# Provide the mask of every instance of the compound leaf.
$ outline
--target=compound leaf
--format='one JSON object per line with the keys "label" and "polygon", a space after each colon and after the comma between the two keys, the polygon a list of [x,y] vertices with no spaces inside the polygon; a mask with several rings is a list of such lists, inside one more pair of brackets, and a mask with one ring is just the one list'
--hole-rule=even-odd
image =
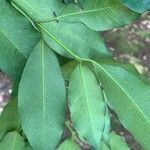
{"label": "compound leaf", "polygon": [[[38,23],[36,24],[39,29],[43,33],[44,39],[49,46],[50,47],[54,50],[61,55],[71,58],[77,58],[75,55],[82,58],[91,58],[99,56],[99,57],[109,55],[109,53],[106,48],[101,37],[100,37],[99,33],[95,32],[91,30],[81,23],[74,23],[62,22],[52,21],[54,22],[46,23]],[[38,19],[42,18],[43,14],[46,16],[51,16],[50,14],[55,12],[51,11],[54,10],[61,7],[62,6],[57,5],[58,1],[54,1],[54,0],[51,1],[45,0],[41,2],[37,1],[38,0],[33,1],[27,0],[28,1],[22,0],[12,0],[17,6],[27,14],[34,20],[32,21],[36,21],[34,17],[31,15],[31,13],[35,15],[35,17],[40,18]],[[45,9],[52,12],[45,13],[44,9]],[[53,8],[53,3],[56,3],[56,6]],[[52,9],[50,9],[49,5],[50,7],[51,5]],[[54,15],[53,13],[53,17],[54,19]],[[39,16],[42,15],[41,17]]]}
{"label": "compound leaf", "polygon": [[39,44],[34,48],[29,59],[28,58],[27,64],[24,71],[19,88],[19,110],[21,118],[22,127],[33,149],[39,150],[43,149],[45,150],[54,149],[58,143],[62,135],[65,116],[65,106],[66,100],[65,87],[64,80],[61,73],[57,58],[51,49],[41,40]]}

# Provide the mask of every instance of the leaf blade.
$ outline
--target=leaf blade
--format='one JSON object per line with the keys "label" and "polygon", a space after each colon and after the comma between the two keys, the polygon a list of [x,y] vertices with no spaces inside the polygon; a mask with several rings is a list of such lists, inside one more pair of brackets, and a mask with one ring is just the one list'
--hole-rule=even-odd
{"label": "leaf blade", "polygon": [[[54,22],[51,23],[41,24],[39,26],[43,32],[44,38],[47,44],[58,53],[61,55],[65,56],[66,57],[79,59],[76,57],[85,58],[90,58],[92,59],[94,57],[107,57],[111,56],[111,55],[106,48],[102,39],[100,35],[97,33],[89,29],[84,25],[80,23],[66,23],[58,22],[60,23]],[[77,33],[81,32],[80,33],[80,34]],[[78,45],[76,44],[77,42],[78,44]]]}
{"label": "leaf blade", "polygon": [[[129,72],[125,69],[118,67],[105,64],[95,64],[99,73],[99,76],[107,96],[109,105],[116,111],[120,120],[125,127],[133,134],[137,141],[142,144],[145,149],[149,148],[148,138],[150,133],[150,115],[149,110],[150,102],[148,98],[150,94],[150,86],[141,81],[134,73],[130,72]],[[143,134],[146,136],[141,136]],[[146,133],[145,131],[146,128]]]}
{"label": "leaf blade", "polygon": [[[87,140],[87,142],[97,149],[101,148],[100,147],[100,141],[102,137],[103,127],[104,129],[104,123],[105,105],[103,99],[103,95],[101,90],[95,77],[92,73],[88,68],[84,66],[78,65],[71,76],[69,88],[69,106],[71,114],[71,117],[74,127],[78,133],[83,139]],[[86,127],[84,126],[86,123]]]}
{"label": "leaf blade", "polygon": [[[63,129],[65,109],[65,103],[66,99],[64,82],[59,66],[58,61],[54,53],[48,47],[42,40],[34,49],[28,61],[23,74],[20,85],[19,90],[19,110],[22,122],[22,126],[33,149],[50,149],[48,148],[54,149],[59,141],[60,140]],[[38,143],[37,141],[38,138]]]}
{"label": "leaf blade", "polygon": [[70,139],[65,140],[59,147],[58,150],[67,150],[65,149],[70,150],[80,150],[80,147],[73,141]]}
{"label": "leaf blade", "polygon": [[[39,35],[32,26],[30,22],[14,8],[10,5],[10,3],[4,0],[0,0],[1,7],[0,14],[0,31],[2,35],[6,37],[5,38],[9,40],[10,44],[14,46],[23,56],[27,58],[29,55],[34,46],[36,45],[39,40]],[[22,42],[23,41],[25,42]]]}
{"label": "leaf blade", "polygon": [[39,39],[39,35],[32,26],[29,21],[12,7],[9,2],[4,0],[0,0],[1,9],[0,10],[0,59],[1,59],[0,64],[0,69],[10,76],[13,81],[13,85],[15,89],[17,89],[18,83],[20,80],[22,72],[26,62],[26,60],[30,53],[32,49],[37,43]]}
{"label": "leaf blade", "polygon": [[4,107],[4,109],[1,115],[0,116],[0,141],[4,136],[4,135],[10,131],[10,130],[14,130],[18,129],[18,128],[20,125],[20,120],[18,110],[17,104],[17,100],[18,99],[14,98]]}
{"label": "leaf blade", "polygon": [[6,150],[25,150],[25,144],[24,139],[19,135],[20,134],[15,131],[11,132],[8,132],[10,133],[6,134],[2,141],[1,140],[0,145],[1,149]]}

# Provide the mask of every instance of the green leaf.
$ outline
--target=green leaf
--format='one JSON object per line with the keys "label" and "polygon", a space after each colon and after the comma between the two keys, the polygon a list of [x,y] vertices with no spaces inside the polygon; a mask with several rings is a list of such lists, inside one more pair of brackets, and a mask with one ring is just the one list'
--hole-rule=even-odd
{"label": "green leaf", "polygon": [[28,0],[11,0],[13,4],[14,4],[18,7],[24,12],[31,18],[35,21],[35,22],[40,20],[42,19],[46,20],[54,17],[62,11],[60,10],[63,10],[65,5],[61,2],[57,0],[41,0],[43,1],[35,0],[34,1]]}
{"label": "green leaf", "polygon": [[111,149],[107,146],[108,145],[103,142],[101,142],[101,150],[109,150]]}
{"label": "green leaf", "polygon": [[121,0],[123,3],[124,4],[131,9],[137,12],[142,13],[148,10],[150,10],[150,1],[148,0]]}
{"label": "green leaf", "polygon": [[99,77],[102,83],[102,85],[107,96],[109,105],[115,110],[118,115],[119,118],[122,123],[134,136],[143,146],[145,149],[149,149],[149,145],[150,125],[150,110],[149,112],[150,104],[150,99],[149,101],[150,93],[150,85],[143,82],[133,73],[132,72],[128,72],[126,69],[115,66],[113,66],[105,64],[100,64],[94,63],[95,67],[99,74]]}
{"label": "green leaf", "polygon": [[6,135],[0,143],[0,149],[3,150],[25,150],[25,144],[24,139],[19,135],[20,134],[15,131],[11,132],[10,132],[7,134]]}
{"label": "green leaf", "polygon": [[122,137],[118,135],[113,132],[110,134],[110,144],[111,150],[121,150],[119,149],[124,150],[130,150],[128,146],[123,138],[124,137]]}
{"label": "green leaf", "polygon": [[[75,58],[78,59],[74,54],[82,58],[85,58],[102,57],[110,55],[105,46],[102,39],[98,33],[91,30],[81,23],[77,23],[59,22],[54,21],[50,23],[42,23],[44,24],[37,23],[37,27],[39,27],[44,36],[44,39],[49,46],[50,47],[54,50],[61,55],[71,58]],[[53,3],[57,3],[57,1],[53,2],[54,1],[48,1],[46,4],[46,0],[44,2],[40,3],[35,0],[34,2],[22,0],[14,0],[12,1],[18,4],[16,5],[28,15],[31,16],[31,19],[35,20],[31,14],[29,15],[30,11],[34,14],[39,13],[36,15],[37,19],[39,15],[45,15],[45,13],[43,10],[43,14],[41,8],[43,9],[43,7],[51,11],[55,9],[50,9],[49,6],[54,6],[50,4]],[[31,3],[36,3],[35,6]],[[56,6],[56,8],[61,8],[58,6]],[[49,16],[51,15],[47,15],[45,16]]]}
{"label": "green leaf", "polygon": [[59,146],[58,150],[80,150],[80,148],[75,142],[70,139],[68,139],[65,141]]}
{"label": "green leaf", "polygon": [[106,108],[105,118],[104,123],[104,127],[103,132],[102,141],[107,145],[109,145],[109,141],[110,131],[110,118],[108,110]]}
{"label": "green leaf", "polygon": [[4,111],[3,109],[1,116],[0,114],[0,140],[2,139],[4,135],[10,131],[18,129],[20,126],[20,121],[18,111],[17,104],[17,100],[18,99],[14,98],[4,107]]}
{"label": "green leaf", "polygon": [[86,66],[78,65],[75,69],[71,76],[69,87],[69,106],[71,114],[71,119],[73,123],[73,125],[77,132],[78,132],[79,136],[83,138],[96,149],[98,150],[100,147],[100,142],[102,137],[104,125],[104,122],[105,118],[104,119],[105,111],[105,105],[102,91],[94,75]]}
{"label": "green leaf", "polygon": [[44,38],[48,45],[58,53],[61,55],[71,58],[75,58],[78,59],[77,56],[83,58],[88,58],[101,57],[110,56],[110,55],[106,48],[102,39],[98,33],[91,30],[84,25],[80,23],[66,23],[58,22],[60,23],[54,22],[50,23],[48,23],[39,25],[42,30],[44,37]]}
{"label": "green leaf", "polygon": [[110,150],[111,147],[111,150],[121,150],[119,149],[124,150],[130,150],[128,146],[123,138],[124,137],[122,137],[118,135],[113,132],[111,133],[110,134],[110,138],[109,142],[110,148],[104,143],[102,143],[102,148],[100,149],[105,150]]}
{"label": "green leaf", "polygon": [[83,23],[90,28],[94,30],[99,31],[107,30],[125,25],[133,21],[139,17],[139,13],[137,13],[131,10],[125,6],[119,1],[121,0],[98,0],[100,1],[92,0],[87,0],[83,3],[82,8],[78,7],[78,4],[70,4],[67,8],[62,11],[62,13],[53,19],[46,21],[52,21],[54,20],[72,22],[79,22],[79,21]]}
{"label": "green leaf", "polygon": [[55,148],[61,137],[63,130],[65,115],[66,96],[65,89],[64,80],[61,73],[58,61],[55,55],[47,45],[41,40],[39,44],[34,48],[27,62],[21,81],[19,88],[19,111],[21,117],[22,127],[33,149],[39,150],[44,149],[44,150],[51,149],[55,149]]}
{"label": "green leaf", "polygon": [[14,82],[14,87],[16,88],[20,79],[24,66],[25,66],[26,58],[29,54],[34,46],[38,41],[39,40],[39,36],[30,23],[26,18],[19,13],[5,0],[0,0],[0,27],[0,69],[10,76],[11,78]]}
{"label": "green leaf", "polygon": [[[11,45],[16,49],[17,52],[22,54],[26,57],[28,57],[30,53],[33,48],[37,43],[39,40],[39,35],[32,26],[30,22],[22,15],[11,6],[8,1],[4,0],[0,0],[1,7],[0,12],[0,34],[2,38],[3,36],[5,40],[6,38],[9,43],[8,44],[8,50],[10,44]],[[2,40],[1,42],[3,46],[3,39],[1,39]]]}
{"label": "green leaf", "polygon": [[[0,60],[1,58],[0,65],[0,69],[8,75],[9,75],[13,82],[13,88],[16,89],[17,89],[19,81],[20,81],[21,75],[26,62],[26,58],[18,51],[14,45],[12,45],[12,43],[0,32]],[[17,94],[17,91],[16,92]]]}
{"label": "green leaf", "polygon": [[72,72],[73,72],[75,68],[78,64],[76,61],[71,61],[67,63],[61,68],[63,75],[66,81],[67,79],[69,82]]}
{"label": "green leaf", "polygon": [[120,150],[121,147],[121,150],[130,150],[128,146],[123,138],[123,137],[120,136],[112,132],[110,135],[110,144],[111,150]]}

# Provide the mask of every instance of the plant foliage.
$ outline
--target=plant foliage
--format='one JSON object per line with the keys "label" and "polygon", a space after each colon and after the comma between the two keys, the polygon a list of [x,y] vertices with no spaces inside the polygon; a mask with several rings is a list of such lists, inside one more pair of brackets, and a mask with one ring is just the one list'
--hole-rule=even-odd
{"label": "plant foliage", "polygon": [[[77,150],[86,145],[92,149],[99,150],[118,150],[122,149],[127,150],[129,149],[123,139],[114,133],[110,133],[110,120],[108,106],[110,106],[117,114],[120,121],[133,135],[138,142],[143,146],[145,150],[150,150],[149,138],[150,136],[150,85],[143,80],[133,66],[122,64],[114,60],[111,54],[106,48],[103,40],[97,31],[102,31],[120,27],[136,20],[144,12],[150,9],[150,4],[148,0],[141,1],[137,0],[132,1],[128,0],[39,0],[0,0],[0,69],[9,75],[13,82],[13,100],[5,107],[0,119],[0,149],[5,150],[50,150],[67,150]],[[71,135],[64,139],[62,137],[65,127],[69,130]],[[70,113],[68,112],[69,107]]]}

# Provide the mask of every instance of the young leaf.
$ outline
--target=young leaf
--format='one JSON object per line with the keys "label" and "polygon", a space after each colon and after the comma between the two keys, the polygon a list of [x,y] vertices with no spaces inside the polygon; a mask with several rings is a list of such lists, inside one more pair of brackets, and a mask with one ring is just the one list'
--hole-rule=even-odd
{"label": "young leaf", "polygon": [[95,64],[95,67],[98,72],[99,76],[100,79],[104,88],[104,90],[108,98],[108,102],[111,107],[117,112],[119,118],[122,123],[134,136],[143,146],[145,149],[149,149],[149,145],[150,125],[150,111],[149,113],[150,103],[149,99],[150,95],[150,85],[146,84],[139,79],[136,75],[130,72],[129,72],[125,69],[115,66],[113,66],[105,64]]}
{"label": "young leaf", "polygon": [[7,133],[3,139],[0,143],[0,149],[3,150],[25,150],[25,144],[24,139],[19,135],[20,134],[15,131]]}
{"label": "young leaf", "polygon": [[71,4],[65,9],[64,9],[62,13],[55,18],[48,21],[56,20],[60,21],[75,22],[79,22],[79,21],[83,23],[90,28],[94,30],[99,31],[107,30],[125,25],[138,18],[139,17],[139,13],[137,13],[129,9],[125,6],[118,0],[97,0],[99,1],[93,0],[86,0],[83,4],[81,9],[76,3],[76,5]]}
{"label": "young leaf", "polygon": [[18,129],[20,125],[20,121],[18,112],[17,103],[17,98],[13,98],[4,108],[4,109],[1,115],[0,116],[0,140],[2,139],[4,135],[10,131]]}
{"label": "young leaf", "polygon": [[55,148],[61,137],[63,130],[64,121],[65,115],[66,96],[65,89],[64,80],[61,73],[58,61],[55,55],[47,45],[41,40],[39,44],[34,48],[27,62],[21,81],[19,88],[19,110],[21,118],[22,127],[33,149],[39,150],[44,149],[44,150],[51,149],[55,149]]}
{"label": "young leaf", "polygon": [[80,23],[66,23],[58,22],[60,23],[54,22],[50,23],[48,23],[39,25],[42,30],[44,37],[44,38],[48,45],[58,53],[61,55],[71,58],[74,58],[78,59],[75,55],[82,58],[86,58],[101,57],[110,56],[110,54],[106,48],[102,39],[98,33],[91,30],[84,25]]}
{"label": "young leaf", "polygon": [[78,65],[75,69],[71,76],[70,80],[69,89],[69,106],[71,114],[71,119],[73,123],[73,125],[77,132],[78,132],[79,136],[83,138],[97,150],[100,148],[100,142],[102,137],[104,125],[105,106],[102,91],[94,75],[86,66]]}
{"label": "young leaf", "polygon": [[75,142],[70,139],[68,139],[65,141],[59,146],[58,150],[80,150],[80,148]]}
{"label": "young leaf", "polygon": [[150,0],[121,0],[123,3],[124,4],[131,9],[137,12],[142,13],[148,10],[150,10]]}

